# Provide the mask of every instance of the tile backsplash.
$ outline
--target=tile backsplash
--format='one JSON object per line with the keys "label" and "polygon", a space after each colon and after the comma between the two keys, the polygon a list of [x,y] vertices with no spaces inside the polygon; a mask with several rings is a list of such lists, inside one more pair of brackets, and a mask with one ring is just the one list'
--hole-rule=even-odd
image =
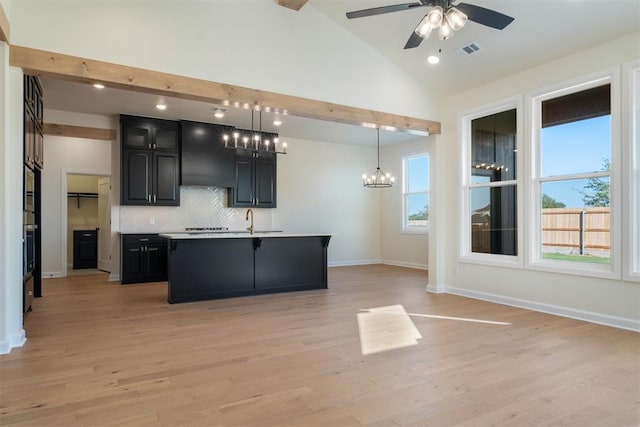
{"label": "tile backsplash", "polygon": [[[151,233],[183,231],[185,227],[227,227],[231,230],[245,230],[249,223],[245,219],[247,208],[227,208],[228,193],[226,188],[209,187],[181,186],[180,191],[181,205],[177,207],[149,206],[120,206],[120,232],[127,233]],[[254,225],[256,230],[272,230],[271,209],[254,209]]]}

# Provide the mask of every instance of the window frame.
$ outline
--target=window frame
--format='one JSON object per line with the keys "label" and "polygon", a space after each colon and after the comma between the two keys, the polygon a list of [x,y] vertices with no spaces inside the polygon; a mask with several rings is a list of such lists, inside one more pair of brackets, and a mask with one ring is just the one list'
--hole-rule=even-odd
{"label": "window frame", "polygon": [[640,165],[640,59],[623,65],[623,76],[622,89],[624,107],[622,119],[624,147],[623,156],[626,161],[623,165],[623,182],[627,184],[626,195],[623,199],[623,211],[628,213],[624,226],[627,231],[623,235],[623,247],[626,253],[623,259],[623,280],[635,282],[640,282]]}
{"label": "window frame", "polygon": [[[575,275],[615,279],[620,277],[620,234],[621,215],[620,202],[621,198],[620,183],[620,123],[619,92],[620,85],[619,70],[615,68],[551,85],[526,94],[527,116],[529,120],[526,152],[529,158],[526,185],[529,196],[527,200],[527,212],[528,218],[525,237],[527,244],[527,255],[525,267],[530,269]],[[541,184],[545,182],[558,182],[557,178],[541,176],[541,105],[543,101],[582,91],[609,83],[611,90],[611,139],[610,172],[599,174],[610,176],[610,264],[603,264],[542,259],[541,243],[542,239],[541,221]],[[563,179],[576,178],[584,178],[586,174],[562,174]]]}
{"label": "window frame", "polygon": [[[459,251],[458,258],[459,262],[508,267],[515,268],[523,268],[523,247],[524,210],[523,199],[523,180],[524,174],[522,157],[523,145],[523,95],[518,95],[476,108],[462,112],[458,116],[458,130],[460,137],[460,194],[458,220],[461,225],[458,245]],[[516,176],[514,180],[496,182],[485,184],[472,184],[471,169],[471,158],[472,140],[471,129],[473,120],[512,109],[516,109]],[[486,188],[508,186],[516,186],[516,193],[517,255],[492,254],[472,252],[470,198],[472,188]]]}
{"label": "window frame", "polygon": [[[409,234],[428,234],[430,227],[430,219],[429,221],[427,226],[425,227],[412,226],[408,225],[408,196],[413,195],[425,194],[427,197],[429,218],[430,218],[431,202],[430,191],[431,181],[432,181],[430,156],[428,152],[420,152],[406,155],[402,157],[402,222],[401,227],[402,233]],[[426,157],[427,161],[428,175],[429,179],[428,179],[426,191],[416,192],[408,192],[408,161],[420,157]]]}

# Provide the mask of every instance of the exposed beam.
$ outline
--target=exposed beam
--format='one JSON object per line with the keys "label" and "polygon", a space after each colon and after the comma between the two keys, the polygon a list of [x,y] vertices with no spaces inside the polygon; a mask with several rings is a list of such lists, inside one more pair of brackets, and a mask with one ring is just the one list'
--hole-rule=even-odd
{"label": "exposed beam", "polygon": [[87,83],[101,82],[111,87],[229,106],[252,106],[268,107],[288,114],[315,119],[359,125],[368,124],[392,127],[402,131],[410,131],[418,133],[440,134],[440,122],[364,109],[237,86],[100,61],[18,46],[10,46],[10,65],[22,68],[25,73],[33,75]]}
{"label": "exposed beam", "polygon": [[87,127],[48,123],[44,123],[43,131],[45,135],[63,136],[68,137],[102,140],[107,140],[111,141],[116,139],[116,132],[114,129],[110,129]]}
{"label": "exposed beam", "polygon": [[10,39],[10,28],[9,21],[4,9],[0,2],[0,41],[9,43]]}
{"label": "exposed beam", "polygon": [[307,2],[309,0],[278,0],[278,5],[297,11],[301,9]]}

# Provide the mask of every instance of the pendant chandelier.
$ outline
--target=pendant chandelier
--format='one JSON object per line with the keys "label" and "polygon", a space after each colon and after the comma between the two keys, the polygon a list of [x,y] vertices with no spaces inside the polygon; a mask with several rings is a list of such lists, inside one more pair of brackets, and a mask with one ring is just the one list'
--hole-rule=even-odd
{"label": "pendant chandelier", "polygon": [[373,188],[384,188],[393,187],[395,182],[395,178],[391,174],[383,172],[380,167],[380,139],[379,128],[377,128],[377,167],[374,173],[370,175],[365,174],[362,176],[363,182],[364,187]]}
{"label": "pendant chandelier", "polygon": [[[259,125],[257,130],[254,130],[254,110],[251,108],[251,131],[239,129],[233,129],[232,134],[224,133],[222,137],[225,148],[237,150],[242,149],[258,153],[287,154],[287,143],[279,141],[277,134],[275,135],[262,132],[262,110],[259,110]],[[269,135],[272,135],[274,139],[270,139]]]}

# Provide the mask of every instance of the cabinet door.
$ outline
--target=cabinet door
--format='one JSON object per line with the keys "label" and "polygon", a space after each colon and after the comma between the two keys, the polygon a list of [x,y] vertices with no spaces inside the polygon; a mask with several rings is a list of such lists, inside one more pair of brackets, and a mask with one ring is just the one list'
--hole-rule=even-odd
{"label": "cabinet door", "polygon": [[151,203],[151,180],[152,152],[147,150],[123,150],[122,155],[122,184],[121,205],[147,205]]}
{"label": "cabinet door", "polygon": [[179,127],[176,122],[161,123],[163,124],[154,123],[153,127],[154,129],[152,144],[153,149],[172,151],[178,151],[178,144],[179,138],[178,131]]}
{"label": "cabinet door", "polygon": [[258,207],[263,207],[276,208],[276,164],[274,160],[255,159],[255,205]]}
{"label": "cabinet door", "polygon": [[37,168],[43,169],[44,154],[43,149],[44,151],[43,142],[43,136],[37,128],[34,134],[34,162]]}
{"label": "cabinet door", "polygon": [[145,279],[148,281],[167,281],[167,258],[166,243],[150,243],[146,245],[145,253],[147,265],[146,266],[146,275]]}
{"label": "cabinet door", "polygon": [[28,108],[24,108],[24,163],[31,168],[35,167],[34,166],[34,158],[35,136],[36,131],[35,124],[33,116],[31,112]]}
{"label": "cabinet door", "polygon": [[153,152],[153,190],[152,203],[158,205],[175,206],[179,206],[179,157],[177,153]]}
{"label": "cabinet door", "polygon": [[128,283],[135,283],[143,281],[146,273],[146,264],[145,255],[143,251],[144,246],[137,244],[131,245],[127,244],[123,244],[122,263],[122,274],[121,283],[125,284]]}
{"label": "cabinet door", "polygon": [[121,122],[121,130],[122,146],[125,148],[131,148],[148,149],[152,148],[152,126],[148,123],[141,121],[125,119],[123,118]]}
{"label": "cabinet door", "polygon": [[73,269],[97,268],[97,232],[94,230],[88,230],[84,231],[74,231],[74,241],[73,264]]}
{"label": "cabinet door", "polygon": [[254,160],[245,158],[236,158],[234,162],[235,166],[235,180],[234,187],[230,189],[229,205],[233,207],[248,207],[254,205]]}

